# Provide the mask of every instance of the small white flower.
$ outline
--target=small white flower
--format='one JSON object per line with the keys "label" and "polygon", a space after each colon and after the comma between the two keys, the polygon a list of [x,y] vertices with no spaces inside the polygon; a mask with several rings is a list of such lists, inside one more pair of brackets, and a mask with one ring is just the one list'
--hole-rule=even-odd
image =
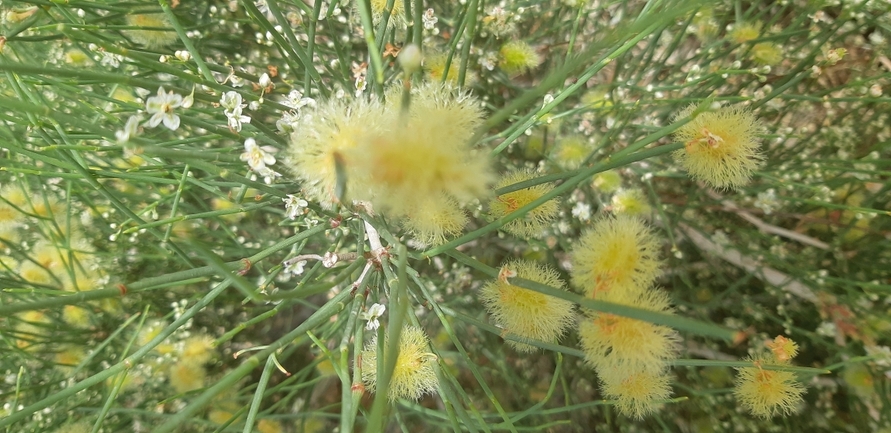
{"label": "small white flower", "polygon": [[553,95],[549,93],[543,97],[543,103],[542,107],[544,107],[552,103],[555,99]]}
{"label": "small white flower", "polygon": [[478,61],[480,65],[490,71],[494,70],[495,67],[498,61],[498,54],[495,52],[487,52],[480,57]]}
{"label": "small white flower", "polygon": [[178,50],[174,53],[175,57],[181,61],[186,62],[190,60],[191,58],[191,54],[189,51],[185,50]]}
{"label": "small white flower", "polygon": [[300,120],[300,115],[295,112],[288,111],[282,113],[282,118],[276,121],[276,126],[279,131],[286,134],[290,134],[296,130]]}
{"label": "small white flower", "polygon": [[137,135],[138,131],[139,122],[141,121],[141,117],[134,115],[129,118],[125,125],[123,130],[116,131],[116,137],[119,144],[125,143],[129,141],[131,137]]}
{"label": "small white flower", "polygon": [[289,273],[293,275],[299,275],[303,273],[305,264],[307,263],[306,260],[295,261],[291,260],[286,260],[283,264],[285,273]]}
{"label": "small white flower", "polygon": [[826,337],[834,337],[836,332],[835,323],[829,322],[822,322],[819,327],[818,325],[816,330],[817,334]]}
{"label": "small white flower", "polygon": [[242,108],[239,107],[234,110],[225,112],[227,118],[227,122],[230,129],[240,132],[242,128],[242,124],[251,122],[251,117],[242,114]]}
{"label": "small white flower", "polygon": [[386,310],[386,306],[381,304],[375,303],[369,308],[366,312],[360,313],[360,319],[369,321],[366,326],[366,330],[377,330],[380,325],[378,318],[384,314]]}
{"label": "small white flower", "polygon": [[171,92],[165,93],[163,87],[159,87],[157,95],[147,99],[146,104],[146,112],[153,116],[143,125],[153,128],[162,123],[171,130],[176,130],[180,124],[180,119],[178,115],[174,114],[174,109],[182,106],[183,102],[183,96]]}
{"label": "small white flower", "polygon": [[246,138],[244,145],[245,152],[240,155],[240,160],[247,162],[251,170],[259,173],[261,169],[266,168],[266,166],[275,164],[276,160],[274,156],[270,152],[271,148],[267,146],[259,147],[254,138]]}
{"label": "small white flower", "polygon": [[194,98],[195,88],[194,85],[192,91],[188,96],[184,97],[182,102],[181,107],[185,109],[191,108],[194,103]]}
{"label": "small white flower", "polygon": [[261,88],[267,88],[272,85],[272,81],[267,73],[264,73],[260,76],[259,80],[259,84]]}
{"label": "small white flower", "polygon": [[871,346],[865,346],[866,354],[867,356],[874,357],[874,363],[879,366],[884,367],[891,367],[891,349],[887,346],[880,346],[875,345]]}
{"label": "small white flower", "polygon": [[224,108],[224,113],[227,117],[227,121],[229,128],[235,131],[240,132],[242,128],[242,124],[251,122],[251,117],[243,114],[243,110],[246,105],[243,102],[241,94],[233,91],[228,91],[223,94],[220,101],[220,106]]}
{"label": "small white flower", "polygon": [[101,57],[100,62],[101,65],[110,67],[115,68],[119,67],[120,63],[123,58],[122,56],[114,53],[110,53],[104,50],[100,50],[102,51],[98,51]]}
{"label": "small white flower", "polygon": [[322,263],[324,267],[329,268],[333,267],[339,260],[338,254],[330,252],[326,252],[322,259]]}
{"label": "small white flower", "polygon": [[434,15],[434,11],[432,8],[428,8],[425,12],[422,18],[423,20],[423,25],[424,29],[430,30],[434,29],[435,26],[439,19]]}
{"label": "small white flower", "polygon": [[303,214],[303,210],[309,204],[304,200],[294,195],[289,194],[287,197],[282,199],[285,204],[286,214],[287,217],[292,220],[296,219],[296,217]]}
{"label": "small white flower", "polygon": [[588,221],[591,216],[591,206],[586,203],[578,202],[572,209],[572,215],[577,218],[583,221]]}
{"label": "small white flower", "polygon": [[767,216],[781,207],[781,205],[777,197],[775,189],[771,188],[763,192],[757,194],[757,198],[754,203],[754,205],[762,210]]}
{"label": "small white flower", "polygon": [[258,175],[264,179],[264,183],[268,185],[273,183],[274,180],[282,176],[281,174],[273,170],[265,166],[255,171]]}
{"label": "small white flower", "polygon": [[234,74],[234,72],[227,77],[230,84],[234,87],[243,87],[245,84],[245,79]]}
{"label": "small white flower", "polygon": [[227,91],[221,96],[220,104],[226,111],[230,111],[243,108],[244,106],[242,97],[240,93],[232,91]]}
{"label": "small white flower", "polygon": [[296,90],[292,90],[286,97],[282,104],[291,108],[295,110],[299,110],[303,107],[308,105],[311,106],[315,106],[315,100],[307,97],[303,97],[303,95],[300,91]]}
{"label": "small white flower", "polygon": [[357,76],[355,81],[356,95],[357,96],[361,95],[362,93],[365,89],[367,85],[367,83],[366,79],[364,75],[361,75]]}

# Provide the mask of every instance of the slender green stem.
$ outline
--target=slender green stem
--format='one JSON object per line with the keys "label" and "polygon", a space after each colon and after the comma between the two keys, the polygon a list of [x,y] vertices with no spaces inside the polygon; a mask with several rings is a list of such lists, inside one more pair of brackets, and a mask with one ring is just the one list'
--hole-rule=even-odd
{"label": "slender green stem", "polygon": [[[580,171],[573,177],[540,197],[506,216],[502,217],[483,227],[459,237],[440,246],[429,249],[422,254],[423,257],[432,257],[478,238],[499,228],[513,220],[522,217],[527,213],[544,203],[564,193],[568,192],[592,176],[603,171],[629,164],[633,162],[668,153],[683,148],[683,143],[674,143],[642,151],[620,158],[612,158],[605,162],[598,163],[591,167]],[[656,140],[658,136],[663,136],[671,129],[664,129],[641,140],[651,142]]]}
{"label": "slender green stem", "polygon": [[199,70],[208,82],[215,82],[215,80],[212,73],[205,63],[200,53],[195,47],[191,40],[186,33],[175,14],[173,12],[167,0],[159,0],[159,3],[166,16],[173,27],[179,38],[181,40],[195,62]]}
{"label": "slender green stem", "polygon": [[[115,288],[99,289],[34,301],[24,302],[0,306],[0,316],[5,317],[23,311],[30,311],[69,305],[75,305],[94,300],[125,296],[166,287],[173,283],[200,277],[207,277],[219,272],[219,268],[211,265],[159,276],[146,278],[133,283]],[[275,253],[314,235],[323,232],[327,227],[322,224],[280,242],[244,260],[229,262],[225,264],[226,269],[233,270],[245,267],[246,263],[256,263]]]}

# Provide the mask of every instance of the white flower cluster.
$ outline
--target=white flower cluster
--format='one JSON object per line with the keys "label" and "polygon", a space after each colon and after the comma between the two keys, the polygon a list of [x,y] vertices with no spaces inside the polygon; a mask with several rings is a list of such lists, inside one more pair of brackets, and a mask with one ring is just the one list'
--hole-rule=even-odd
{"label": "white flower cluster", "polygon": [[[156,95],[146,99],[146,105],[145,112],[150,115],[150,119],[141,125],[144,127],[154,128],[162,124],[172,131],[178,129],[181,123],[179,116],[175,113],[175,109],[180,108],[190,108],[194,101],[194,94],[184,97],[171,91],[165,92],[163,87],[159,87]],[[128,142],[131,138],[137,135],[139,126],[142,119],[141,115],[137,114],[129,117],[123,129],[115,132],[117,143],[122,144]]]}
{"label": "white flower cluster", "polygon": [[301,117],[300,112],[302,108],[307,106],[314,107],[317,102],[313,99],[308,97],[304,97],[300,91],[292,89],[281,103],[282,104],[292,109],[282,113],[282,118],[275,122],[278,130],[283,133],[289,134],[295,131],[295,125],[299,123]]}
{"label": "white flower cluster", "polygon": [[423,26],[425,30],[432,30],[434,35],[438,33],[436,27],[437,22],[438,24],[438,19],[435,15],[433,8],[428,8],[425,12],[422,17],[423,22]]}

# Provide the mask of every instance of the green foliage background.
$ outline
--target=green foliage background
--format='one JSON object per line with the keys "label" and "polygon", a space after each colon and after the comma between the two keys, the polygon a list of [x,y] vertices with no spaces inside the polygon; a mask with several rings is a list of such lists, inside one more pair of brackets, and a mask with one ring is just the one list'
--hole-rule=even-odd
{"label": "green foliage background", "polygon": [[[375,21],[368,4],[285,1],[163,1],[159,3],[104,1],[3,1],[0,34],[0,186],[30,192],[31,203],[59,202],[52,216],[23,216],[19,240],[2,240],[0,278],[0,431],[73,431],[75,421],[95,431],[338,431],[583,431],[594,426],[605,431],[888,431],[891,425],[888,378],[891,274],[889,49],[891,5],[878,1],[693,2],[641,1],[412,2],[406,10],[415,25],[402,28]],[[286,218],[282,199],[301,190],[281,161],[272,167],[285,175],[270,185],[254,178],[239,157],[246,137],[283,151],[290,140],[275,125],[290,108],[284,97],[294,90],[319,102],[356,93],[356,75],[367,70],[365,94],[380,94],[402,74],[386,51],[410,42],[447,55],[462,84],[483,101],[489,114],[478,140],[499,172],[518,167],[539,167],[537,183],[555,182],[561,217],[538,239],[519,239],[497,231],[509,218],[488,220],[483,206],[470,207],[473,218],[465,234],[437,248],[413,248],[395,223],[348,207],[328,211],[314,203],[296,220]],[[558,343],[530,342],[544,350],[522,357],[504,345],[505,334],[491,322],[474,294],[507,258],[525,257],[551,264],[563,272],[574,241],[592,223],[573,214],[578,203],[588,203],[595,215],[607,213],[613,195],[591,185],[593,176],[610,168],[620,172],[624,187],[642,190],[653,210],[649,221],[664,239],[665,271],[659,282],[676,304],[677,316],[654,315],[528,284],[528,288],[560,296],[589,307],[674,326],[685,338],[675,368],[674,399],[643,421],[620,416],[598,392],[596,375],[584,363],[574,331]],[[685,121],[673,115],[690,104],[746,104],[767,127],[762,143],[767,162],[750,185],[735,191],[716,191],[688,179],[668,154],[684,144],[672,142],[671,133]],[[438,359],[439,393],[416,402],[400,401],[388,407],[361,392],[352,367],[369,334],[358,314],[384,298],[390,302],[384,323],[404,305],[403,321],[424,327]],[[733,367],[780,333],[802,346],[793,369],[809,388],[798,414],[761,421],[738,407],[732,396]],[[71,293],[56,283],[35,284],[8,263],[35,261],[32,247],[43,238],[71,252],[69,229],[80,224],[94,259],[106,277],[92,290]],[[213,337],[215,350],[203,388],[176,393],[159,348],[199,333]],[[193,107],[175,110],[183,123],[175,130],[146,128],[123,144],[114,135],[159,87],[195,98]],[[544,64],[514,78],[485,63],[504,41],[518,37],[534,46]],[[128,15],[165,14],[171,43],[152,49],[137,41]],[[230,129],[218,101],[227,90],[259,104],[241,131]],[[329,268],[311,260],[302,276],[286,276],[281,262],[295,254],[359,253]],[[358,281],[368,251],[363,220],[375,227],[390,250],[390,259]],[[584,135],[590,153],[579,169],[567,169],[555,155],[560,142],[571,135]],[[759,65],[751,56],[757,43],[776,43],[784,55],[776,65]],[[763,23],[757,40],[736,42],[727,26],[747,22]],[[64,305],[86,307],[89,326],[77,328],[62,319]],[[210,422],[208,408],[228,405],[237,416],[228,426]],[[75,365],[63,365],[58,355],[74,346],[85,352]],[[156,337],[142,342],[139,333],[158,319],[165,325]],[[506,34],[496,36],[497,6],[509,16]],[[426,8],[435,10],[437,34],[421,25]],[[263,72],[273,76],[268,93],[257,85]],[[842,47],[847,53],[834,62],[831,52]]]}

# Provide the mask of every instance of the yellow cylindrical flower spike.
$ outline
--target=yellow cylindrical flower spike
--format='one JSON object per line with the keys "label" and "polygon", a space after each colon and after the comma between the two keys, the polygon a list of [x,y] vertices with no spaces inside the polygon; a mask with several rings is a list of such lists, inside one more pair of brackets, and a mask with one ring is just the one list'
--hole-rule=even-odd
{"label": "yellow cylindrical flower spike", "polygon": [[[677,130],[675,134],[675,140],[685,143],[685,149],[675,151],[673,155],[677,162],[695,179],[704,181],[716,188],[737,188],[748,183],[754,171],[761,166],[763,157],[759,151],[756,136],[763,129],[753,114],[739,107],[726,107],[710,112],[701,113]],[[677,115],[677,119],[686,117],[693,113],[696,107],[691,105]]]}
{"label": "yellow cylindrical flower spike", "polygon": [[[501,269],[500,277],[484,286],[480,294],[481,301],[497,323],[501,325],[506,331],[523,337],[550,342],[558,341],[572,321],[573,304],[569,301],[550,296],[514,285],[508,282],[507,278],[512,275],[564,290],[565,284],[560,279],[556,270],[535,262],[523,260],[518,260],[506,263]],[[537,349],[533,346],[513,341],[507,343],[520,352],[531,352]]]}
{"label": "yellow cylindrical flower spike", "polygon": [[[434,392],[438,386],[438,382],[434,368],[437,356],[429,351],[429,343],[427,337],[421,329],[409,326],[404,328],[400,334],[399,351],[395,367],[389,385],[388,398],[391,402],[401,398],[417,400],[425,394]],[[374,393],[377,383],[377,357],[379,353],[379,345],[376,339],[366,345],[361,356],[362,379],[368,389]],[[380,349],[386,352],[387,342]]]}

